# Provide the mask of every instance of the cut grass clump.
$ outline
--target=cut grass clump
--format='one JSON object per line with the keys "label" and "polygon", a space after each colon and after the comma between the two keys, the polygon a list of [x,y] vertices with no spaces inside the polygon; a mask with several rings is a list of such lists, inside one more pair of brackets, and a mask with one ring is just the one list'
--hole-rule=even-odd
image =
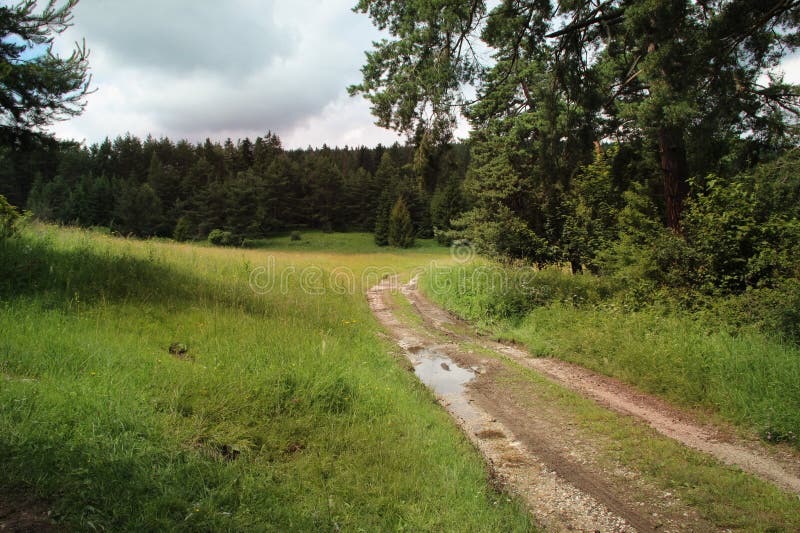
{"label": "cut grass clump", "polygon": [[[334,253],[301,254],[275,245],[268,251],[205,247],[113,238],[86,231],[34,226],[0,245],[0,455],[4,458],[0,491],[26,494],[49,505],[59,526],[69,529],[144,530],[489,530],[531,530],[528,513],[489,486],[483,461],[420,384],[393,360],[389,343],[376,341],[377,327],[362,293],[375,278],[361,273],[386,266],[403,271],[447,256],[437,248],[380,254],[348,252],[344,244]],[[323,278],[341,266],[354,272],[353,291],[314,290],[300,273],[311,268]],[[253,290],[252,273],[266,267],[292,274],[267,291]],[[186,348],[184,358],[169,352],[175,344]]]}

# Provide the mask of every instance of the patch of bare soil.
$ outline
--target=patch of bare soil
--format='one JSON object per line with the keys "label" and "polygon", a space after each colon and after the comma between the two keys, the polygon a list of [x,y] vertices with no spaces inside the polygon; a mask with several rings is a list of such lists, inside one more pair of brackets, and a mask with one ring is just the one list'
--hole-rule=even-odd
{"label": "patch of bare soil", "polygon": [[[564,387],[594,400],[598,403],[617,412],[643,420],[658,432],[689,447],[711,455],[723,463],[735,466],[789,491],[800,494],[800,457],[785,447],[768,447],[754,439],[747,439],[737,436],[733,429],[701,423],[689,414],[654,396],[644,393],[618,380],[599,374],[580,366],[552,358],[535,358],[519,347],[463,334],[472,341],[496,352],[501,353],[549,378]],[[458,319],[429,301],[421,294],[414,280],[403,288],[403,292],[426,323],[440,331],[454,336],[452,325],[467,326]]]}
{"label": "patch of bare soil", "polygon": [[17,494],[6,494],[0,493],[0,531],[4,532],[25,533],[42,532],[46,533],[59,531],[50,519],[50,512],[47,506],[30,498]]}

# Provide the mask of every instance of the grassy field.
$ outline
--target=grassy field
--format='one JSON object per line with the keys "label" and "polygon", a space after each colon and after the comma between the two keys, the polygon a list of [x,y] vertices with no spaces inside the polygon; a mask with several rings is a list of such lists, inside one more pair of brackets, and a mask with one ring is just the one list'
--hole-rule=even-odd
{"label": "grassy field", "polygon": [[770,442],[785,441],[797,446],[800,426],[800,347],[752,329],[730,331],[717,321],[666,307],[645,306],[637,310],[626,309],[605,281],[590,275],[576,276],[553,270],[524,272],[476,263],[430,273],[422,279],[422,287],[433,300],[499,337],[523,343],[534,355],[557,357],[620,379],[704,415],[723,418]]}
{"label": "grassy field", "polygon": [[524,509],[490,487],[482,461],[421,384],[393,358],[391,343],[376,338],[377,329],[362,291],[390,268],[402,273],[433,260],[447,260],[446,251],[427,244],[411,251],[395,252],[375,248],[369,235],[305,235],[306,244],[294,244],[286,236],[265,241],[261,250],[226,249],[120,239],[85,231],[33,225],[18,238],[0,244],[0,477],[0,497],[41,502],[53,510],[53,516],[64,528],[124,530],[327,530],[500,531],[532,529]]}
{"label": "grassy field", "polygon": [[[374,235],[370,233],[328,233],[314,230],[314,231],[299,232],[300,240],[292,240],[290,234],[283,234],[271,237],[247,241],[253,248],[303,252],[342,252],[350,254],[357,253],[385,253],[385,248],[377,247],[374,243]],[[426,251],[436,253],[442,252],[443,248],[432,239],[417,239],[411,251]]]}

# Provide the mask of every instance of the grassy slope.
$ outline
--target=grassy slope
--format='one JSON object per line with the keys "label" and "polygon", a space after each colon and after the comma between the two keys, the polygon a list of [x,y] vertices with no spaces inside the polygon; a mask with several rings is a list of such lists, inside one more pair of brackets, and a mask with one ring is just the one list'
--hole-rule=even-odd
{"label": "grassy slope", "polygon": [[[741,331],[733,335],[692,315],[649,308],[633,312],[624,310],[605,292],[601,283],[591,276],[574,276],[553,271],[535,273],[522,281],[512,279],[508,287],[525,285],[526,294],[512,289],[505,295],[491,289],[490,277],[473,275],[482,267],[469,265],[437,273],[435,287],[431,276],[423,277],[423,287],[433,300],[456,313],[485,327],[497,336],[521,342],[534,354],[561,358],[618,378],[686,407],[712,413],[771,440],[785,440],[796,444],[800,426],[800,348],[753,331]],[[521,299],[540,299],[540,305],[515,317]]]}
{"label": "grassy slope", "polygon": [[[281,251],[288,238],[266,242],[267,250],[214,249],[164,243],[119,240],[82,231],[34,227],[20,239],[0,244],[0,451],[0,492],[25,492],[53,505],[57,518],[68,526],[116,529],[254,529],[297,530],[342,528],[346,530],[529,530],[527,514],[488,487],[480,458],[434,403],[430,394],[391,358],[389,343],[376,341],[376,327],[358,285],[352,294],[311,295],[300,289],[297,275],[291,278],[287,291],[256,295],[248,285],[249,274],[272,255],[279,270],[315,265],[327,272],[344,265],[357,275],[372,265],[407,270],[441,256],[441,251],[429,247],[403,253],[388,253],[370,246],[366,236],[308,236],[319,243],[304,246],[317,251],[339,239],[340,253],[306,253]],[[188,360],[167,353],[172,342],[188,345]]]}

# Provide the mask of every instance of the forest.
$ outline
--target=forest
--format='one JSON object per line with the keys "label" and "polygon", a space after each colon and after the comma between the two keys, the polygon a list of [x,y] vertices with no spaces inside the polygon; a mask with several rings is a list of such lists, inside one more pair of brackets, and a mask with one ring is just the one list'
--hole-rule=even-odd
{"label": "forest", "polygon": [[326,231],[376,231],[379,244],[387,244],[390,212],[401,197],[413,223],[410,236],[432,237],[436,228],[443,236],[451,221],[463,208],[460,186],[468,165],[469,153],[464,145],[445,146],[421,167],[415,169],[414,150],[408,146],[340,148],[285,150],[276,134],[268,132],[262,137],[219,143],[208,140],[201,144],[148,137],[143,141],[131,134],[86,147],[45,136],[28,135],[23,148],[4,147],[1,157],[4,177],[0,191],[13,205],[24,206],[42,220],[87,227],[103,226],[120,235],[169,237],[181,241],[205,239],[216,229],[227,245],[241,245],[244,241],[289,230],[316,229]]}

